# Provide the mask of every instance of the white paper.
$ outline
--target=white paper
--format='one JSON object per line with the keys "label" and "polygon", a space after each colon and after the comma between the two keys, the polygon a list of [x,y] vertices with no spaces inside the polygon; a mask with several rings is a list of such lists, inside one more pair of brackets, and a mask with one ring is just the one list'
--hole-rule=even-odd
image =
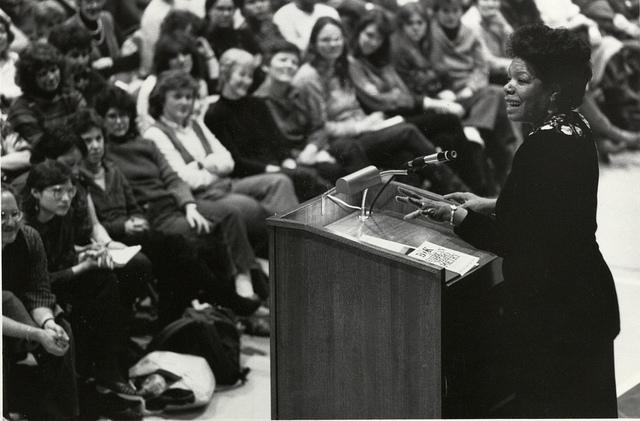
{"label": "white paper", "polygon": [[380,130],[402,123],[405,119],[401,116],[393,116],[395,117],[388,118],[370,127],[375,131]]}
{"label": "white paper", "polygon": [[457,273],[461,275],[465,274],[478,264],[479,258],[444,247],[438,245],[427,241],[425,241],[411,253],[408,256],[430,264],[438,266]]}
{"label": "white paper", "polygon": [[141,245],[134,245],[136,246],[131,246],[121,249],[109,249],[109,253],[113,261],[117,265],[126,265],[141,249]]}

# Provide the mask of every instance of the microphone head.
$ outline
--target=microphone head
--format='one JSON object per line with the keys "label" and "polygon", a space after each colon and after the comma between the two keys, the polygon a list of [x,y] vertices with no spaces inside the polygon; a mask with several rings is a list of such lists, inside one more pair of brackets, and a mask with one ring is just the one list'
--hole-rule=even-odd
{"label": "microphone head", "polygon": [[457,153],[455,150],[451,150],[449,151],[443,151],[442,154],[442,159],[439,159],[439,161],[446,162],[444,161],[449,161],[453,160],[457,158]]}

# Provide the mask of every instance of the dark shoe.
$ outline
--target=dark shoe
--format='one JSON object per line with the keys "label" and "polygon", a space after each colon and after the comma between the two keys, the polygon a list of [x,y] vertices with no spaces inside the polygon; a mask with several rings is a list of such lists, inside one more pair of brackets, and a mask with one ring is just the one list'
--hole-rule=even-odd
{"label": "dark shoe", "polygon": [[115,394],[120,397],[124,399],[131,400],[140,400],[139,394],[135,388],[129,383],[116,381],[117,382],[104,382],[96,383],[96,391],[99,393],[104,395],[109,394]]}
{"label": "dark shoe", "polygon": [[239,316],[248,316],[253,314],[261,305],[261,300],[259,299],[250,298],[242,297],[236,294],[233,299],[233,301],[229,306],[233,312]]}
{"label": "dark shoe", "polygon": [[243,318],[241,321],[244,327],[244,331],[243,333],[254,336],[266,337],[270,337],[270,326],[269,319],[265,317],[251,317],[247,318]]}
{"label": "dark shoe", "polygon": [[270,292],[269,287],[269,278],[267,274],[260,268],[254,268],[250,270],[250,274],[253,288],[258,297],[259,297],[263,300],[267,300]]}

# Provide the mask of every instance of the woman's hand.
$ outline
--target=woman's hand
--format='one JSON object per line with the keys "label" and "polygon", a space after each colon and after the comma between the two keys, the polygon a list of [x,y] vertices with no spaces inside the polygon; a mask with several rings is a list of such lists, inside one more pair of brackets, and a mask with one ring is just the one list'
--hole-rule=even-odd
{"label": "woman's hand", "polygon": [[441,201],[437,201],[426,198],[420,198],[422,212],[414,214],[410,214],[409,217],[412,217],[422,215],[432,220],[439,222],[445,222],[452,223],[454,226],[459,224],[467,217],[467,210],[461,207],[457,208],[447,203]]}
{"label": "woman's hand", "polygon": [[96,70],[102,70],[113,67],[114,62],[112,58],[110,57],[102,57],[92,62],[92,67]]}
{"label": "woman's hand", "polygon": [[206,233],[207,234],[210,232],[211,226],[210,222],[203,216],[198,212],[197,207],[195,203],[188,203],[185,207],[185,216],[189,225],[193,229],[195,229],[198,234]]}
{"label": "woman's hand", "polygon": [[298,163],[310,166],[314,165],[317,161],[316,157],[318,152],[318,147],[314,144],[308,144],[300,153],[297,158]]}
{"label": "woman's hand", "polygon": [[198,52],[206,59],[208,60],[216,57],[213,49],[208,41],[205,37],[200,36],[196,38],[196,43]]}
{"label": "woman's hand", "polygon": [[[36,339],[48,353],[57,356],[62,356],[69,350],[69,338],[61,327],[60,329],[64,332],[64,336],[60,336],[57,332],[51,329],[36,329]],[[50,322],[46,325],[55,324]]]}
{"label": "woman's hand", "polygon": [[466,192],[455,192],[444,196],[444,198],[459,203],[463,208],[472,210],[478,213],[489,215],[494,211],[495,207],[496,199],[486,198],[480,197],[472,193]]}
{"label": "woman's hand", "polygon": [[131,235],[136,235],[146,231],[149,229],[149,225],[148,221],[144,218],[137,216],[131,216],[124,224],[124,229],[126,234]]}
{"label": "woman's hand", "polygon": [[454,92],[451,90],[447,89],[438,93],[437,96],[440,99],[447,101],[452,101],[452,102],[456,100],[456,96]]}
{"label": "woman's hand", "polygon": [[464,100],[472,97],[473,95],[473,91],[470,87],[465,87],[456,94],[456,100]]}
{"label": "woman's hand", "polygon": [[267,164],[265,168],[265,172],[268,173],[272,173],[279,172],[281,171],[281,167],[276,165],[268,164]]}
{"label": "woman's hand", "polygon": [[282,162],[281,167],[284,168],[293,170],[294,169],[297,167],[296,161],[291,158],[287,158]]}
{"label": "woman's hand", "polygon": [[55,320],[56,319],[50,318],[52,319],[47,320],[43,327],[44,331],[50,331],[54,333],[56,342],[61,346],[64,347],[68,346],[69,342],[69,337],[67,333]]}

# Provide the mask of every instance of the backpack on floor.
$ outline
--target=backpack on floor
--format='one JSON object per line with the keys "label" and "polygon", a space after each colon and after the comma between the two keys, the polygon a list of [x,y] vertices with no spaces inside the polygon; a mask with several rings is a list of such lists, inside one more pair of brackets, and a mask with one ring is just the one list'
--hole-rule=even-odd
{"label": "backpack on floor", "polygon": [[235,316],[231,310],[218,306],[210,307],[200,310],[188,308],[181,318],[169,324],[152,340],[147,349],[148,351],[163,350],[200,356],[206,360],[215,376],[216,384],[221,385],[233,385],[239,382],[244,383],[249,370],[240,366],[240,334]]}

